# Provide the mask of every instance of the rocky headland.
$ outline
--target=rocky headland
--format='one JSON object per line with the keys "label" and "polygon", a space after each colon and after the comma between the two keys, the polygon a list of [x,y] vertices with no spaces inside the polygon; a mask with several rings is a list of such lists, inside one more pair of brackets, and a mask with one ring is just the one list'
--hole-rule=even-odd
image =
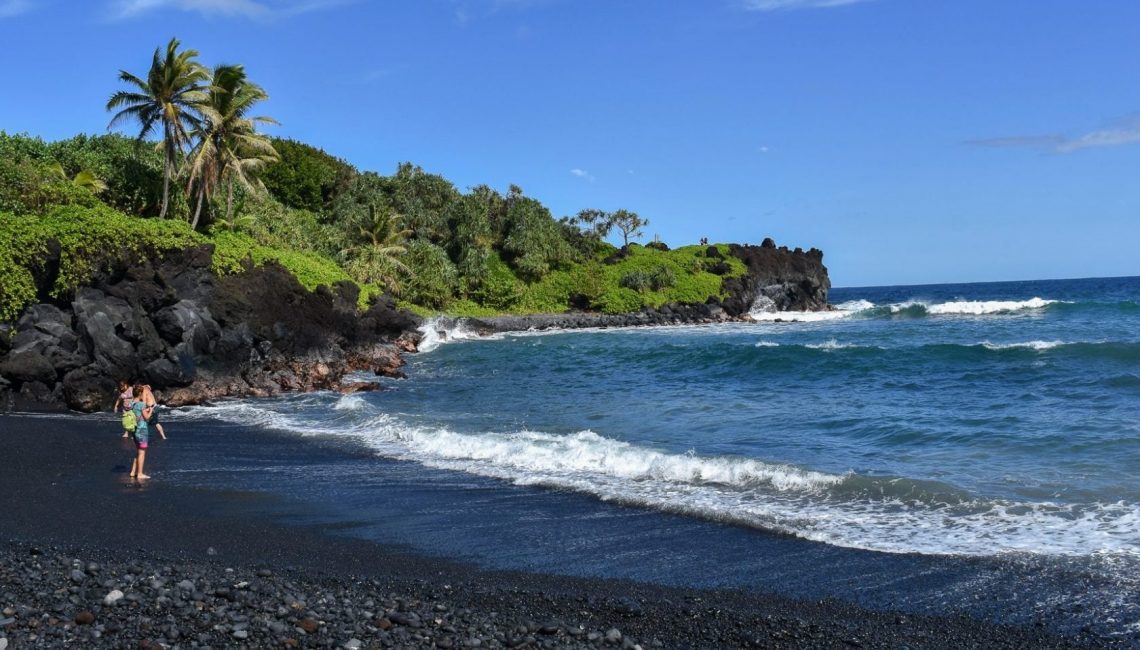
{"label": "rocky headland", "polygon": [[[218,275],[211,269],[212,246],[204,245],[153,255],[142,255],[110,264],[70,296],[55,299],[50,295],[61,265],[57,246],[35,275],[40,302],[28,308],[14,323],[0,324],[0,410],[58,408],[89,412],[110,408],[118,379],[151,383],[160,402],[172,406],[195,404],[223,397],[260,397],[291,391],[376,389],[375,382],[343,383],[348,372],[367,371],[386,377],[401,377],[402,352],[415,351],[423,319],[397,307],[388,295],[376,300],[363,312],[358,309],[359,289],[349,281],[308,291],[284,268],[272,262],[231,275]],[[768,238],[760,246],[732,245],[729,253],[746,263],[748,274],[723,280],[724,300],[713,298],[702,304],[670,304],[629,314],[601,314],[583,311],[464,320],[465,326],[480,333],[536,329],[711,323],[745,319],[752,309],[771,311],[826,309],[830,283],[821,251],[781,248]],[[708,257],[722,256],[716,247],[708,248]]]}
{"label": "rocky headland", "polygon": [[[480,318],[445,318],[434,321],[441,337],[455,327],[483,335],[501,332],[558,329],[603,328],[715,323],[750,320],[749,315],[753,310],[774,312],[787,311],[820,311],[830,309],[828,295],[831,285],[827,269],[823,264],[823,252],[815,248],[806,251],[777,246],[769,237],[760,246],[731,244],[728,253],[745,263],[749,273],[741,277],[725,278],[723,288],[726,298],[720,300],[713,298],[701,304],[670,304],[626,314],[604,314],[585,311],[573,311],[557,314],[508,315]],[[705,255],[711,258],[720,258],[721,254],[716,247],[709,247]]]}
{"label": "rocky headland", "polygon": [[85,412],[109,409],[115,397],[117,379],[151,383],[160,401],[174,407],[226,396],[265,396],[281,392],[340,388],[345,373],[365,369],[386,376],[400,376],[401,350],[414,349],[417,318],[382,297],[362,313],[357,310],[358,287],[346,282],[308,292],[287,270],[271,262],[234,275],[217,276],[211,269],[212,246],[205,245],[111,264],[68,299],[49,298],[59,265],[58,256],[47,260],[36,279],[42,302],[29,307],[15,323],[0,325],[0,409],[64,407]]}

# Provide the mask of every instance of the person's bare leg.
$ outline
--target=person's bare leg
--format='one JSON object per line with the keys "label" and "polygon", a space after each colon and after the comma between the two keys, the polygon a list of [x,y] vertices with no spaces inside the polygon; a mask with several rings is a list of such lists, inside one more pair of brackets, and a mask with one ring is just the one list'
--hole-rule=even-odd
{"label": "person's bare leg", "polygon": [[136,455],[132,462],[130,473],[130,478],[134,478],[137,476],[138,456],[137,452]]}
{"label": "person's bare leg", "polygon": [[137,479],[142,480],[149,479],[150,477],[144,473],[143,469],[145,464],[146,450],[141,448],[138,453],[138,461],[137,459],[138,468]]}
{"label": "person's bare leg", "polygon": [[157,431],[158,431],[162,439],[166,441],[167,437],[164,431],[164,429],[161,423],[157,424],[156,425]]}

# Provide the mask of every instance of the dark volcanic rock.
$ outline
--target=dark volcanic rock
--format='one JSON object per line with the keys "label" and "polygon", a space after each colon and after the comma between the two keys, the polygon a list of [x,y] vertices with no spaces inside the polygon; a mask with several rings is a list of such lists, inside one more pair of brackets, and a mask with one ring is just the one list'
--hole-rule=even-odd
{"label": "dark volcanic rock", "polygon": [[734,316],[740,316],[748,313],[759,301],[774,311],[800,310],[813,311],[828,309],[827,296],[831,286],[826,267],[822,263],[823,253],[817,249],[789,251],[786,247],[778,248],[769,238],[760,247],[731,245],[730,253],[745,263],[749,272],[746,277],[725,279],[725,287],[730,297],[723,302],[724,309]]}
{"label": "dark volcanic rock", "polygon": [[47,383],[54,382],[56,375],[55,367],[41,354],[33,350],[17,350],[8,354],[0,364],[0,374],[9,379],[24,382],[30,382],[37,381]]}
{"label": "dark volcanic rock", "polygon": [[[204,246],[141,259],[102,271],[66,305],[44,303],[31,306],[15,324],[4,324],[0,336],[0,408],[8,408],[13,397],[22,405],[60,406],[88,412],[111,406],[117,380],[150,382],[160,400],[176,406],[229,396],[271,395],[288,390],[335,389],[350,370],[369,370],[385,376],[402,377],[400,350],[414,350],[415,336],[407,333],[421,322],[414,314],[397,309],[390,296],[377,300],[363,313],[357,313],[358,287],[346,282],[309,292],[281,266],[271,263],[218,279],[211,271],[211,247]],[[35,277],[42,296],[46,297],[57,272],[49,268]],[[372,388],[369,383],[358,383],[356,389]]]}

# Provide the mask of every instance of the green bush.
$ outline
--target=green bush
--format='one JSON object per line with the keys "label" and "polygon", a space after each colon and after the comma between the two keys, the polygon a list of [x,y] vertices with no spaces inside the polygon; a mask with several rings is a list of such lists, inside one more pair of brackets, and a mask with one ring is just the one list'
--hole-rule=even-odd
{"label": "green bush", "polygon": [[278,201],[288,207],[307,210],[315,213],[320,212],[331,206],[338,194],[345,190],[358,171],[348,163],[312,146],[289,139],[275,138],[271,142],[280,159],[267,166],[261,178],[267,190]]}
{"label": "green bush", "polygon": [[407,247],[407,251],[401,259],[410,269],[410,277],[405,284],[402,294],[404,298],[416,304],[435,309],[443,308],[453,299],[458,287],[458,273],[455,266],[442,248],[424,240],[415,240]]}
{"label": "green bush", "polygon": [[100,202],[89,189],[77,185],[59,168],[58,163],[52,156],[48,145],[43,140],[23,135],[8,135],[0,130],[0,211],[16,214],[42,214],[57,205],[76,205],[92,207]]}
{"label": "green bush", "polygon": [[215,248],[212,264],[215,272],[221,275],[238,273],[242,271],[247,263],[256,266],[262,265],[269,261],[277,262],[295,276],[306,289],[312,290],[321,285],[331,286],[340,281],[352,281],[347,273],[334,261],[313,253],[272,248],[262,245],[247,235],[234,232],[215,232],[212,237]]}
{"label": "green bush", "polygon": [[192,232],[187,223],[179,221],[142,219],[129,217],[108,207],[58,206],[50,209],[45,216],[20,216],[0,212],[0,321],[11,321],[37,298],[33,272],[41,267],[48,254],[50,241],[58,241],[60,248],[60,268],[55,284],[50,290],[51,295],[59,297],[66,296],[91,279],[96,272],[106,269],[115,263],[141,255],[161,255],[167,251],[205,243],[205,238]]}
{"label": "green bush", "polygon": [[471,293],[471,297],[478,303],[486,307],[503,311],[509,311],[514,308],[524,294],[526,287],[496,253],[490,251],[485,258],[486,273],[482,281]]}
{"label": "green bush", "polygon": [[651,274],[644,270],[638,268],[623,275],[619,282],[619,286],[640,292],[649,291],[651,284]]}
{"label": "green bush", "polygon": [[[85,171],[93,174],[108,186],[97,195],[101,201],[122,212],[143,216],[157,216],[161,206],[163,175],[163,155],[153,142],[145,142],[115,134],[95,136],[80,135],[67,140],[51,143],[48,147],[52,159],[62,167],[69,179]],[[171,182],[172,206],[182,202],[182,183]]]}

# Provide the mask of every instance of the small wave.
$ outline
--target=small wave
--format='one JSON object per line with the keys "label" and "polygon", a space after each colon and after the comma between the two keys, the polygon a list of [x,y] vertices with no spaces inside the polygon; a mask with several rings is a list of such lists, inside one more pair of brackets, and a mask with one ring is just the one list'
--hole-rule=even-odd
{"label": "small wave", "polygon": [[829,311],[771,311],[751,312],[747,315],[754,321],[765,322],[783,321],[788,322],[816,322],[834,320],[851,316],[853,312],[833,310]]}
{"label": "small wave", "polygon": [[1063,341],[1050,341],[1034,340],[1026,342],[1004,343],[998,344],[985,341],[980,344],[981,346],[991,350],[1024,349],[1028,349],[1038,351],[1043,351],[1052,349],[1068,344]]}
{"label": "small wave", "polygon": [[862,347],[855,344],[847,343],[842,343],[833,338],[823,343],[815,344],[805,344],[804,347],[809,349],[829,351],[857,348]]}
{"label": "small wave", "polygon": [[346,411],[354,411],[363,409],[366,405],[364,399],[358,395],[342,395],[334,404],[332,408],[335,410]]}
{"label": "small wave", "polygon": [[466,329],[463,319],[458,319],[443,317],[428,319],[419,329],[422,335],[418,348],[418,352],[431,352],[446,343],[477,338],[478,334]]}
{"label": "small wave", "polygon": [[780,347],[780,344],[772,341],[761,340],[755,343],[755,347],[764,348],[769,348]]}
{"label": "small wave", "polygon": [[1059,301],[1049,300],[1035,297],[1028,300],[1020,301],[957,301],[928,305],[925,310],[931,315],[982,315],[1007,313],[1025,310],[1032,310],[1041,309]]}

